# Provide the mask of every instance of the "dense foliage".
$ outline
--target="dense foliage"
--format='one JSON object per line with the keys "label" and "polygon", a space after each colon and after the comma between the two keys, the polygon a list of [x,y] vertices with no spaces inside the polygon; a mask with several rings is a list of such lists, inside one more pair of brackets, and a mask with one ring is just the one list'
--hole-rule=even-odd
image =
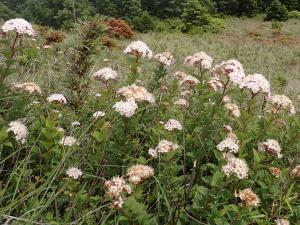
{"label": "dense foliage", "polygon": [[[48,25],[54,27],[62,27],[67,28],[79,18],[88,18],[97,15],[103,15],[116,17],[125,19],[130,21],[134,18],[136,22],[140,19],[136,18],[140,15],[145,18],[143,11],[147,11],[150,15],[160,19],[173,18],[178,18],[182,16],[187,4],[187,0],[100,0],[16,0],[2,0],[0,3],[0,18],[5,19],[16,17],[21,17],[29,20],[41,25]],[[274,0],[195,0],[202,7],[206,7],[210,14],[244,16],[253,16],[259,13],[266,12]],[[300,0],[279,0],[290,11],[296,10],[300,11]]]}
{"label": "dense foliage", "polygon": [[[0,91],[0,224],[34,224],[174,225],[195,224],[226,225],[271,224],[281,225],[298,224],[300,217],[300,201],[299,196],[300,178],[299,137],[300,121],[299,104],[284,95],[278,95],[263,74],[249,74],[242,64],[235,59],[220,62],[202,51],[187,56],[175,74],[169,71],[177,59],[169,52],[154,54],[149,46],[141,41],[130,42],[124,49],[117,49],[119,57],[114,59],[111,51],[103,47],[98,40],[106,33],[99,18],[77,23],[68,43],[58,42],[52,48],[39,48],[44,42],[37,31],[35,42],[31,37],[35,32],[29,23],[23,20],[16,20],[2,27],[6,34],[1,36]],[[60,76],[56,84],[48,80],[47,71],[43,71],[45,84],[32,82],[35,76],[30,76],[27,83],[11,82],[19,70],[34,70],[34,65],[41,66],[50,62],[50,67]],[[30,65],[19,61],[28,52],[37,53],[27,60]],[[95,59],[101,61],[101,67],[95,67]],[[41,89],[42,84],[49,88]]]}

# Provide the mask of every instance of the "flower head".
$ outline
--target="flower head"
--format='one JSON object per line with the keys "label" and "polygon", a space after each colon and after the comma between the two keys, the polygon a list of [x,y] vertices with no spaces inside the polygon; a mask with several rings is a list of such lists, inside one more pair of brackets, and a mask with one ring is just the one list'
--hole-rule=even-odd
{"label": "flower head", "polygon": [[166,140],[161,140],[157,146],[153,149],[152,148],[148,150],[149,155],[150,155],[155,158],[157,158],[158,154],[161,153],[167,153],[171,151],[173,151],[179,148],[179,145],[176,144]]}
{"label": "flower head", "polygon": [[116,79],[118,75],[117,72],[109,67],[105,67],[105,68],[100,69],[94,73],[93,72],[92,79],[95,80],[103,80],[107,81],[108,80],[112,80]]}
{"label": "flower head", "polygon": [[213,76],[208,82],[208,86],[211,90],[216,91],[217,91],[224,87],[223,82],[222,84],[221,79],[217,76]]}
{"label": "flower head", "polygon": [[138,40],[138,41],[131,42],[126,48],[124,51],[124,54],[129,54],[133,55],[137,57],[149,57],[147,58],[151,59],[153,54],[152,52],[147,45],[143,42]]}
{"label": "flower head", "polygon": [[290,225],[290,222],[288,220],[284,219],[277,219],[276,221],[276,225]]}
{"label": "flower head", "polygon": [[186,88],[190,88],[194,87],[200,83],[200,81],[196,78],[190,75],[187,75],[187,76],[180,80],[179,85],[182,87]]}
{"label": "flower head", "polygon": [[154,170],[153,168],[149,166],[139,165],[135,165],[128,168],[127,173],[128,178],[129,176],[129,182],[136,184],[137,184],[141,183],[143,179],[146,179],[154,175]]}
{"label": "flower head", "polygon": [[278,158],[282,158],[281,149],[281,147],[277,141],[273,139],[268,139],[267,141],[259,143],[258,148],[259,150],[267,153],[271,155],[277,156]]}
{"label": "flower head", "polygon": [[228,156],[228,160],[227,164],[222,167],[222,169],[226,176],[236,175],[239,179],[243,179],[248,177],[248,173],[249,169],[247,164],[245,161],[245,160],[240,159],[233,156],[229,157]]}
{"label": "flower head", "polygon": [[269,167],[269,170],[272,175],[277,178],[279,178],[281,174],[281,172],[280,168],[274,167]]}
{"label": "flower head", "polygon": [[174,103],[174,105],[175,105],[181,108],[188,108],[189,107],[189,103],[186,99],[180,98],[181,99],[177,99]]}
{"label": "flower head", "polygon": [[187,56],[184,63],[189,66],[193,66],[198,67],[202,69],[210,69],[212,66],[213,58],[204,52],[202,51],[197,53],[196,53],[192,55]]}
{"label": "flower head", "polygon": [[5,33],[7,32],[14,31],[20,34],[24,34],[29,36],[33,36],[35,35],[35,31],[33,29],[31,24],[25,20],[21,18],[17,18],[6,21],[5,23],[1,28]]}
{"label": "flower head", "polygon": [[246,207],[258,206],[259,202],[260,204],[260,200],[259,197],[250,189],[252,188],[248,188],[246,189],[240,190],[236,196],[237,197],[239,197],[244,203]]}
{"label": "flower head", "polygon": [[234,59],[229,59],[231,60],[221,62],[221,63],[217,65],[212,69],[212,73],[215,75],[222,75],[226,77],[232,82],[237,85],[240,85],[243,81],[245,77],[245,74],[243,66],[240,62]]}
{"label": "flower head", "polygon": [[52,103],[59,104],[67,104],[67,101],[64,95],[60,94],[54,94],[50,95],[47,99],[47,101]]}
{"label": "flower head", "polygon": [[270,110],[268,111],[272,113],[272,114],[276,114],[279,113],[283,111],[289,111],[287,112],[291,115],[294,115],[296,112],[295,107],[293,103],[287,96],[283,95],[273,95],[269,100],[269,101],[272,106]]}
{"label": "flower head", "polygon": [[136,102],[148,101],[149,103],[153,103],[155,102],[155,98],[153,94],[149,93],[145,88],[141,86],[137,86],[136,84],[132,84],[132,85],[120,88],[117,92],[117,94],[124,96],[127,100],[132,100]]}
{"label": "flower head", "polygon": [[63,137],[59,143],[62,145],[67,146],[71,146],[75,144],[76,142],[76,138],[75,138],[72,136],[66,136],[64,137]]}
{"label": "flower head", "polygon": [[101,111],[96,111],[93,115],[93,117],[97,119],[98,118],[105,116],[105,112]]}
{"label": "flower head", "polygon": [[133,116],[135,112],[138,107],[138,106],[135,101],[131,100],[127,100],[129,101],[120,101],[116,103],[115,104],[113,107],[118,113],[125,117],[129,118]]}
{"label": "flower head", "polygon": [[246,76],[242,82],[241,81],[240,88],[242,89],[244,88],[249,90],[251,93],[256,94],[261,93],[268,97],[270,97],[271,93],[270,89],[270,85],[268,81],[263,75],[255,73],[256,74]]}
{"label": "flower head", "polygon": [[17,90],[28,92],[32,94],[33,93],[40,94],[42,93],[41,89],[38,85],[33,82],[25,82],[27,83],[15,84],[13,85],[12,89]]}
{"label": "flower head", "polygon": [[72,168],[69,168],[66,172],[67,175],[72,178],[76,180],[77,179],[83,174],[81,170],[75,167],[70,167]]}
{"label": "flower head", "polygon": [[241,113],[238,106],[236,104],[232,103],[226,103],[225,106],[229,112],[229,114],[236,118],[239,118],[241,114]]}
{"label": "flower head", "polygon": [[298,165],[291,171],[291,175],[294,177],[300,177],[300,164]]}
{"label": "flower head", "polygon": [[9,128],[8,126],[7,132],[11,132],[10,131],[14,133],[15,137],[16,140],[21,142],[23,145],[27,140],[28,134],[28,130],[26,126],[19,120],[17,120],[9,123]]}
{"label": "flower head", "polygon": [[170,52],[165,52],[157,54],[153,57],[156,59],[163,65],[166,66],[170,66],[175,62],[174,58]]}
{"label": "flower head", "polygon": [[79,126],[82,124],[78,121],[73,121],[71,124],[72,127]]}
{"label": "flower head", "polygon": [[123,205],[123,196],[126,194],[130,194],[132,193],[132,189],[131,188],[126,182],[123,178],[116,176],[118,177],[114,177],[110,180],[106,181],[104,187],[105,185],[106,192],[111,199],[112,199],[112,207],[117,209],[121,209]]}
{"label": "flower head", "polygon": [[170,119],[164,124],[164,128],[169,131],[171,131],[175,129],[180,130],[184,129],[183,128],[180,122],[174,119]]}
{"label": "flower head", "polygon": [[226,138],[217,145],[217,149],[222,152],[224,151],[233,153],[237,153],[239,149],[238,140],[234,138],[230,137],[228,137]]}

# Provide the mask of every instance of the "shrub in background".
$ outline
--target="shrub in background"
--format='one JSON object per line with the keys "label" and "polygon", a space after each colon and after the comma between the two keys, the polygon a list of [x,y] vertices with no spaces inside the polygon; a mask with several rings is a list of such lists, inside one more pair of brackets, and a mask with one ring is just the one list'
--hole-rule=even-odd
{"label": "shrub in background", "polygon": [[135,29],[136,30],[140,32],[145,33],[150,31],[154,29],[154,21],[152,17],[151,17],[147,11],[143,11],[140,15],[133,18],[132,21],[133,24]]}
{"label": "shrub in background", "polygon": [[124,20],[120,19],[112,18],[105,22],[105,24],[107,27],[107,31],[110,37],[119,38],[126,38],[130,39],[133,37],[134,33],[131,26]]}
{"label": "shrub in background", "polygon": [[169,18],[171,19],[160,20],[156,20],[155,22],[155,26],[154,30],[157,32],[181,32],[181,30],[183,26],[182,20],[179,18]]}
{"label": "shrub in background", "polygon": [[289,13],[289,18],[298,19],[300,20],[300,11],[295,10],[290,12]]}
{"label": "shrub in background", "polygon": [[271,20],[284,21],[288,20],[289,16],[288,10],[287,10],[286,6],[282,4],[279,0],[273,0],[270,7],[267,10],[265,20],[267,21]]}

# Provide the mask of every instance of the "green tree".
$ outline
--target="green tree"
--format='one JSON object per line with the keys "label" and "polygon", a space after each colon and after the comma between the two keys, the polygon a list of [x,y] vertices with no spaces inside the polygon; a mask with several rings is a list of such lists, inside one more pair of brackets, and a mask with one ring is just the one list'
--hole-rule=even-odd
{"label": "green tree", "polygon": [[131,21],[134,17],[139,15],[140,14],[142,10],[141,5],[141,1],[139,0],[114,0],[114,4],[117,6],[118,16],[126,20]]}
{"label": "green tree", "polygon": [[17,13],[9,8],[8,6],[1,2],[0,3],[0,19],[7,20],[12,18],[17,17]]}
{"label": "green tree", "polygon": [[145,33],[154,29],[154,21],[152,17],[151,17],[147,11],[143,11],[140,15],[133,18],[132,21],[135,30],[136,30],[140,32],[144,32]]}
{"label": "green tree", "polygon": [[267,10],[267,14],[266,15],[265,20],[271,20],[286,21],[288,18],[288,11],[286,7],[278,0],[273,0],[272,4],[271,5]]}
{"label": "green tree", "polygon": [[182,19],[184,26],[184,27],[183,31],[186,32],[195,27],[200,27],[206,25],[210,24],[209,23],[210,16],[207,8],[201,4],[200,3],[198,0],[188,0],[187,5],[182,15]]}
{"label": "green tree", "polygon": [[186,4],[186,0],[151,0],[153,1],[146,0],[142,0],[142,5],[143,9],[147,10],[152,15],[156,16],[160,18],[178,17],[181,15]]}

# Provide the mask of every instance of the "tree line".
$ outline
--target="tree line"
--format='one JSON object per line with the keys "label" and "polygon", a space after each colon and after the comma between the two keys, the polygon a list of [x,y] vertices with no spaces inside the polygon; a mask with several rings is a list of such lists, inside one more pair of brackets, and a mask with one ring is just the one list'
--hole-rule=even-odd
{"label": "tree line", "polygon": [[40,25],[46,25],[57,28],[62,27],[68,27],[69,24],[81,18],[88,18],[97,15],[102,15],[116,17],[124,19],[130,22],[134,19],[145,13],[154,18],[162,19],[173,18],[181,18],[187,6],[189,1],[193,1],[193,4],[198,4],[205,8],[212,15],[216,15],[221,16],[225,15],[240,16],[254,16],[260,13],[266,12],[271,5],[280,3],[289,11],[300,10],[300,0],[1,0],[0,5],[0,19],[6,20],[10,18],[21,17]]}

